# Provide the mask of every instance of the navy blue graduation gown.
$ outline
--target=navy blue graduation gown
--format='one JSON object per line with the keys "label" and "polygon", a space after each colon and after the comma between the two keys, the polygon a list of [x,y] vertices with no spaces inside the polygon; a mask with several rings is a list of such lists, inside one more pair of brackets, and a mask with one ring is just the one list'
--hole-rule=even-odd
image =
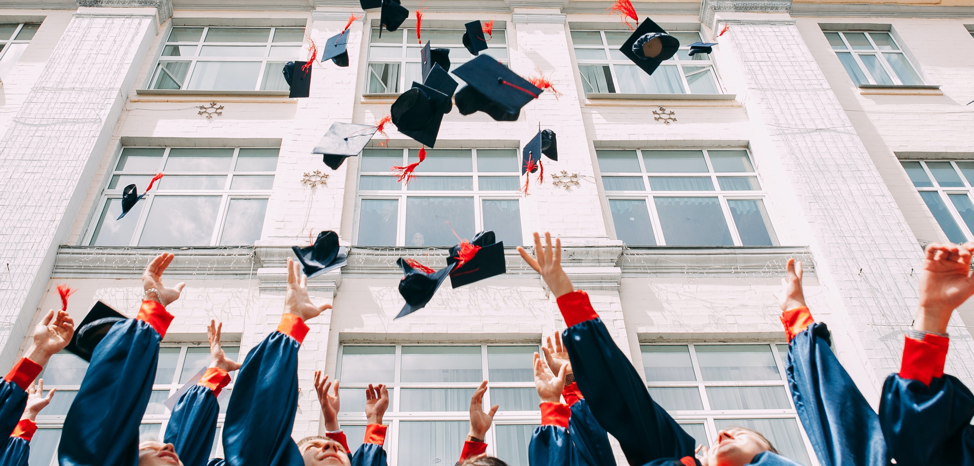
{"label": "navy blue graduation gown", "polygon": [[[350,454],[350,462],[352,466],[385,466],[387,459],[386,453],[383,447],[385,437],[388,425],[370,424],[366,427],[363,442],[355,452]],[[344,447],[346,451],[350,451],[347,443],[347,439],[343,431],[325,433],[325,436],[340,443]]]}
{"label": "navy blue graduation gown", "polygon": [[26,391],[43,368],[35,362],[25,358],[21,358],[3,379],[0,379],[0,451],[7,445],[25,410],[28,396]]}
{"label": "navy blue graduation gown", "polygon": [[217,428],[217,421],[220,409],[217,397],[222,389],[230,382],[230,375],[220,368],[208,368],[199,382],[181,395],[173,409],[164,437],[164,442],[173,444],[176,452],[184,466],[205,466],[208,462]]}
{"label": "navy blue graduation gown", "polygon": [[568,429],[571,434],[571,441],[580,465],[597,466],[616,466],[614,454],[606,432],[595,418],[581,392],[577,387],[577,382],[564,387],[563,396],[571,411]]}
{"label": "navy blue graduation gown", "polygon": [[19,421],[13,433],[8,440],[7,444],[0,453],[0,465],[7,466],[27,466],[29,457],[30,449],[29,443],[37,428],[35,423],[27,418]]}
{"label": "navy blue graduation gown", "polygon": [[116,323],[94,350],[88,370],[65,419],[58,452],[59,464],[63,466],[137,466],[138,460],[139,426],[148,404],[157,366],[159,344],[173,318],[160,303],[148,300],[143,302],[137,318]]}

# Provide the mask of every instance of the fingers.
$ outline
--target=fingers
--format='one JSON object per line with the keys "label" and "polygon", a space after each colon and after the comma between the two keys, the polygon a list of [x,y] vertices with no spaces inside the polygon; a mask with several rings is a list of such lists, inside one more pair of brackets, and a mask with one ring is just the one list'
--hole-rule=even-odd
{"label": "fingers", "polygon": [[498,411],[499,407],[499,405],[493,405],[487,414],[490,418],[492,423],[492,421],[497,411]]}
{"label": "fingers", "polygon": [[37,385],[37,393],[39,394],[43,394],[43,385],[44,387],[43,379],[39,379]]}
{"label": "fingers", "polygon": [[216,339],[217,343],[221,342],[222,334],[222,322],[220,322],[217,327],[216,330]]}
{"label": "fingers", "polygon": [[333,306],[330,304],[324,304],[318,307],[319,311],[323,312],[326,310],[333,309]]}
{"label": "fingers", "polygon": [[49,394],[45,397],[46,403],[50,403],[52,401],[53,397],[57,390],[57,388],[53,388],[47,393]]}
{"label": "fingers", "polygon": [[483,397],[487,389],[488,381],[484,380],[480,385],[475,392],[471,399],[471,405],[474,406],[474,405],[478,407],[481,406]]}
{"label": "fingers", "polygon": [[556,347],[555,345],[556,352],[561,353],[565,352],[560,332],[556,332],[555,335]]}
{"label": "fingers", "polygon": [[307,276],[302,273],[301,272],[300,279],[300,286],[303,288],[307,288]]}
{"label": "fingers", "polygon": [[544,249],[541,242],[539,233],[535,232],[534,234],[535,252],[535,257],[538,262],[540,269],[544,269],[546,263],[545,260]]}
{"label": "fingers", "polygon": [[551,236],[549,232],[545,232],[545,242],[546,246],[544,250],[544,264],[548,265],[552,264],[553,258],[553,250],[551,240]]}
{"label": "fingers", "polygon": [[385,384],[379,384],[377,389],[379,394],[380,398],[384,399],[388,399],[389,395],[387,387]]}
{"label": "fingers", "polygon": [[186,284],[185,282],[179,282],[174,288],[177,293],[181,295],[184,288],[185,288]]}
{"label": "fingers", "polygon": [[555,253],[553,265],[560,266],[561,260],[561,243],[560,238],[556,238],[555,249]]}
{"label": "fingers", "polygon": [[288,272],[288,276],[287,280],[288,286],[294,286],[296,282],[296,277],[294,267],[294,263],[291,258],[288,258],[287,261]]}
{"label": "fingers", "polygon": [[517,249],[520,255],[525,262],[533,269],[537,272],[541,273],[540,265],[534,258],[530,256],[524,248],[518,245]]}
{"label": "fingers", "polygon": [[796,275],[799,282],[802,281],[803,271],[802,266],[802,262],[797,260],[796,265]]}
{"label": "fingers", "polygon": [[538,353],[534,353],[533,364],[534,372],[534,376],[536,380],[541,379],[543,372],[540,363],[540,359]]}
{"label": "fingers", "polygon": [[320,395],[322,383],[321,382],[321,371],[317,370],[315,371],[314,372],[313,379],[313,383],[316,390]]}
{"label": "fingers", "polygon": [[145,273],[152,275],[157,276],[161,274],[159,271],[161,265],[164,261],[166,256],[166,252],[155,257],[146,268]]}
{"label": "fingers", "polygon": [[795,273],[795,261],[793,258],[789,258],[786,265],[786,274],[790,277],[792,276],[791,275]]}
{"label": "fingers", "polygon": [[539,358],[541,367],[545,374],[545,375],[549,376],[553,376],[554,375],[551,370],[547,363],[544,359]]}
{"label": "fingers", "polygon": [[376,393],[374,388],[372,384],[369,384],[368,389],[367,387],[366,392],[367,400],[373,400],[377,399]]}
{"label": "fingers", "polygon": [[55,310],[49,310],[47,314],[45,316],[42,321],[42,325],[47,326],[51,323],[54,318],[55,314]]}
{"label": "fingers", "polygon": [[557,376],[558,379],[561,385],[564,386],[566,381],[567,374],[567,370],[569,366],[570,365],[566,364],[561,367]]}
{"label": "fingers", "polygon": [[339,386],[340,382],[339,380],[335,380],[334,385],[334,396],[337,397],[338,397],[339,391]]}
{"label": "fingers", "polygon": [[934,258],[941,245],[938,243],[930,243],[925,250],[925,260],[931,261],[935,259]]}

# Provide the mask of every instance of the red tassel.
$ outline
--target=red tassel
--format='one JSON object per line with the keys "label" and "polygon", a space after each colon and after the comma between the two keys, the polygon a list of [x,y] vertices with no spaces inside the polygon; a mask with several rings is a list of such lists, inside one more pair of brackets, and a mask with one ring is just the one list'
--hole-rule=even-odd
{"label": "red tassel", "polygon": [[539,184],[543,184],[543,163],[542,163],[539,158],[539,164],[538,162],[539,168]]}
{"label": "red tassel", "polygon": [[66,311],[68,302],[68,297],[76,291],[75,289],[70,289],[66,284],[62,284],[57,286],[58,291],[62,302],[62,311]]}
{"label": "red tassel", "polygon": [[153,186],[156,181],[159,180],[164,177],[164,173],[158,173],[151,179],[149,184],[145,191],[145,193],[152,189]]}
{"label": "red tassel", "polygon": [[511,83],[506,81],[502,79],[498,79],[501,84],[507,85],[513,88],[517,89],[530,95],[534,97],[533,98],[537,99],[539,96],[533,92],[530,91],[524,88]]}
{"label": "red tassel", "polygon": [[494,20],[490,20],[483,23],[482,28],[483,33],[491,37],[488,40],[492,39],[492,31],[494,23]]}
{"label": "red tassel", "polygon": [[351,13],[346,25],[343,30],[342,34],[347,31],[354,22],[360,18],[360,16],[358,16],[353,13]]}
{"label": "red tassel", "polygon": [[384,128],[385,124],[391,122],[391,115],[387,115],[382,118],[376,126],[378,132],[386,136],[384,132]]}
{"label": "red tassel", "polygon": [[421,37],[421,27],[423,15],[422,11],[417,10],[416,13],[416,33],[417,39],[420,44],[422,44]]}
{"label": "red tassel", "polygon": [[729,29],[729,24],[725,24],[721,31],[713,38],[716,39],[720,37],[726,33]]}
{"label": "red tassel", "polygon": [[539,169],[538,183],[543,185],[543,165],[539,160],[536,164],[533,159],[528,161],[526,168],[526,179],[524,187],[521,191],[525,196],[529,195],[528,188],[529,190],[529,185],[530,177],[535,168]]}
{"label": "red tassel", "polygon": [[458,253],[455,257],[458,261],[456,269],[462,268],[465,263],[473,259],[482,247],[470,243],[466,240],[463,240],[460,244]]}
{"label": "red tassel", "polygon": [[538,77],[530,77],[526,79],[539,89],[545,90],[546,89],[550,89],[557,99],[561,94],[555,89],[549,79],[548,79],[542,75]]}
{"label": "red tassel", "polygon": [[419,270],[424,273],[431,274],[436,273],[433,269],[427,266],[422,264],[415,260],[410,258],[405,259],[406,263],[415,269]]}
{"label": "red tassel", "polygon": [[628,23],[628,19],[633,19],[638,25],[638,16],[630,0],[617,0],[615,4],[608,9],[622,15],[622,20],[630,29],[634,28]]}
{"label": "red tassel", "polygon": [[302,71],[306,73],[312,66],[316,59],[317,53],[317,49],[315,44],[313,40],[309,36],[310,45],[309,50],[311,53],[310,57],[305,65],[302,66]]}
{"label": "red tassel", "polygon": [[401,183],[405,180],[406,183],[415,178],[414,171],[416,167],[426,159],[426,152],[425,147],[421,147],[418,155],[420,160],[417,162],[411,163],[406,166],[395,166],[391,167],[392,172],[399,171],[397,181]]}

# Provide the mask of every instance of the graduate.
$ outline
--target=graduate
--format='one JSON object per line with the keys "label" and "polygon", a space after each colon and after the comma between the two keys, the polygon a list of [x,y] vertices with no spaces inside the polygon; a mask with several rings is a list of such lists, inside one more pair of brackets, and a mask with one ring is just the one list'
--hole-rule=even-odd
{"label": "graduate", "polygon": [[9,466],[28,466],[28,462],[30,450],[29,443],[37,429],[36,418],[40,411],[49,405],[57,389],[51,389],[46,397],[42,396],[43,390],[43,379],[41,379],[36,386],[32,383],[28,390],[28,397],[25,410],[21,418],[9,439],[4,450],[0,451],[0,465]]}
{"label": "graduate", "polygon": [[298,444],[304,458],[306,466],[340,465],[345,466],[385,466],[387,461],[386,453],[383,448],[384,441],[388,426],[383,424],[383,418],[390,401],[388,390],[384,384],[370,385],[366,390],[366,399],[365,412],[368,422],[362,444],[353,454],[348,446],[346,437],[337,420],[340,409],[339,381],[329,382],[327,374],[323,378],[320,371],[314,371],[314,384],[325,422],[326,436],[312,436],[302,439]]}
{"label": "graduate", "polygon": [[462,466],[507,466],[507,464],[498,458],[486,455],[487,444],[485,440],[486,433],[490,429],[494,417],[500,405],[494,405],[487,412],[483,408],[483,399],[488,387],[488,381],[484,380],[480,385],[471,398],[469,410],[469,418],[470,428],[462,449],[460,459],[456,464]]}
{"label": "graduate", "polygon": [[916,466],[937,465],[974,465],[974,428],[971,424],[974,413],[974,395],[959,379],[943,373],[949,341],[947,330],[949,320],[954,310],[974,295],[974,280],[970,272],[973,243],[943,245],[935,243],[926,248],[919,285],[919,304],[912,327],[906,335],[900,372],[889,376],[884,384],[879,413],[881,424],[890,453],[899,464]]}

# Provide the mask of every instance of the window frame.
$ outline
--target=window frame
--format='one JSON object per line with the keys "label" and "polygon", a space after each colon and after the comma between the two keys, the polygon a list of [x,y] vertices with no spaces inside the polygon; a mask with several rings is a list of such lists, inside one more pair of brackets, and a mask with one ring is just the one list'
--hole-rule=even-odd
{"label": "window frame", "polygon": [[[944,160],[899,159],[901,167],[903,163],[911,162],[918,162],[933,186],[927,187],[918,187],[911,180],[911,184],[917,192],[936,192],[950,214],[961,233],[965,235],[968,241],[974,240],[974,231],[969,227],[949,196],[960,194],[966,195],[974,204],[974,184],[967,177],[957,164],[957,162],[974,162],[974,159],[970,160],[956,159]],[[944,187],[936,178],[928,166],[927,162],[949,163],[964,185],[957,187]],[[934,220],[940,230],[947,237],[947,233],[936,218]],[[925,201],[922,201],[925,208],[933,215]]]}
{"label": "window frame", "polygon": [[[838,53],[849,53],[853,58],[861,73],[866,77],[869,82],[856,85],[887,86],[921,86],[926,85],[926,81],[919,69],[896,39],[891,31],[861,30],[823,30],[824,34],[837,33],[844,44],[845,50],[839,50],[830,44],[832,50],[838,58]],[[901,78],[886,59],[887,54],[901,54],[916,74],[920,82],[916,84],[904,84]],[[876,56],[881,67],[894,82],[889,85],[878,83],[869,70],[862,61],[860,54]],[[845,36],[846,33],[863,33],[872,47],[872,50],[858,50],[853,48]],[[896,50],[880,50],[871,35],[875,33],[887,34],[896,46]],[[855,78],[849,77],[855,84]]]}
{"label": "window frame", "polygon": [[[0,39],[0,64],[11,49],[10,45],[27,45],[27,47],[37,33],[32,34],[30,39],[19,39],[17,38],[23,30],[26,25],[36,25],[39,29],[42,23],[24,21],[26,22],[12,23],[14,22],[4,24],[18,24],[8,39]],[[14,62],[10,64],[11,68],[19,62],[20,56]]]}

